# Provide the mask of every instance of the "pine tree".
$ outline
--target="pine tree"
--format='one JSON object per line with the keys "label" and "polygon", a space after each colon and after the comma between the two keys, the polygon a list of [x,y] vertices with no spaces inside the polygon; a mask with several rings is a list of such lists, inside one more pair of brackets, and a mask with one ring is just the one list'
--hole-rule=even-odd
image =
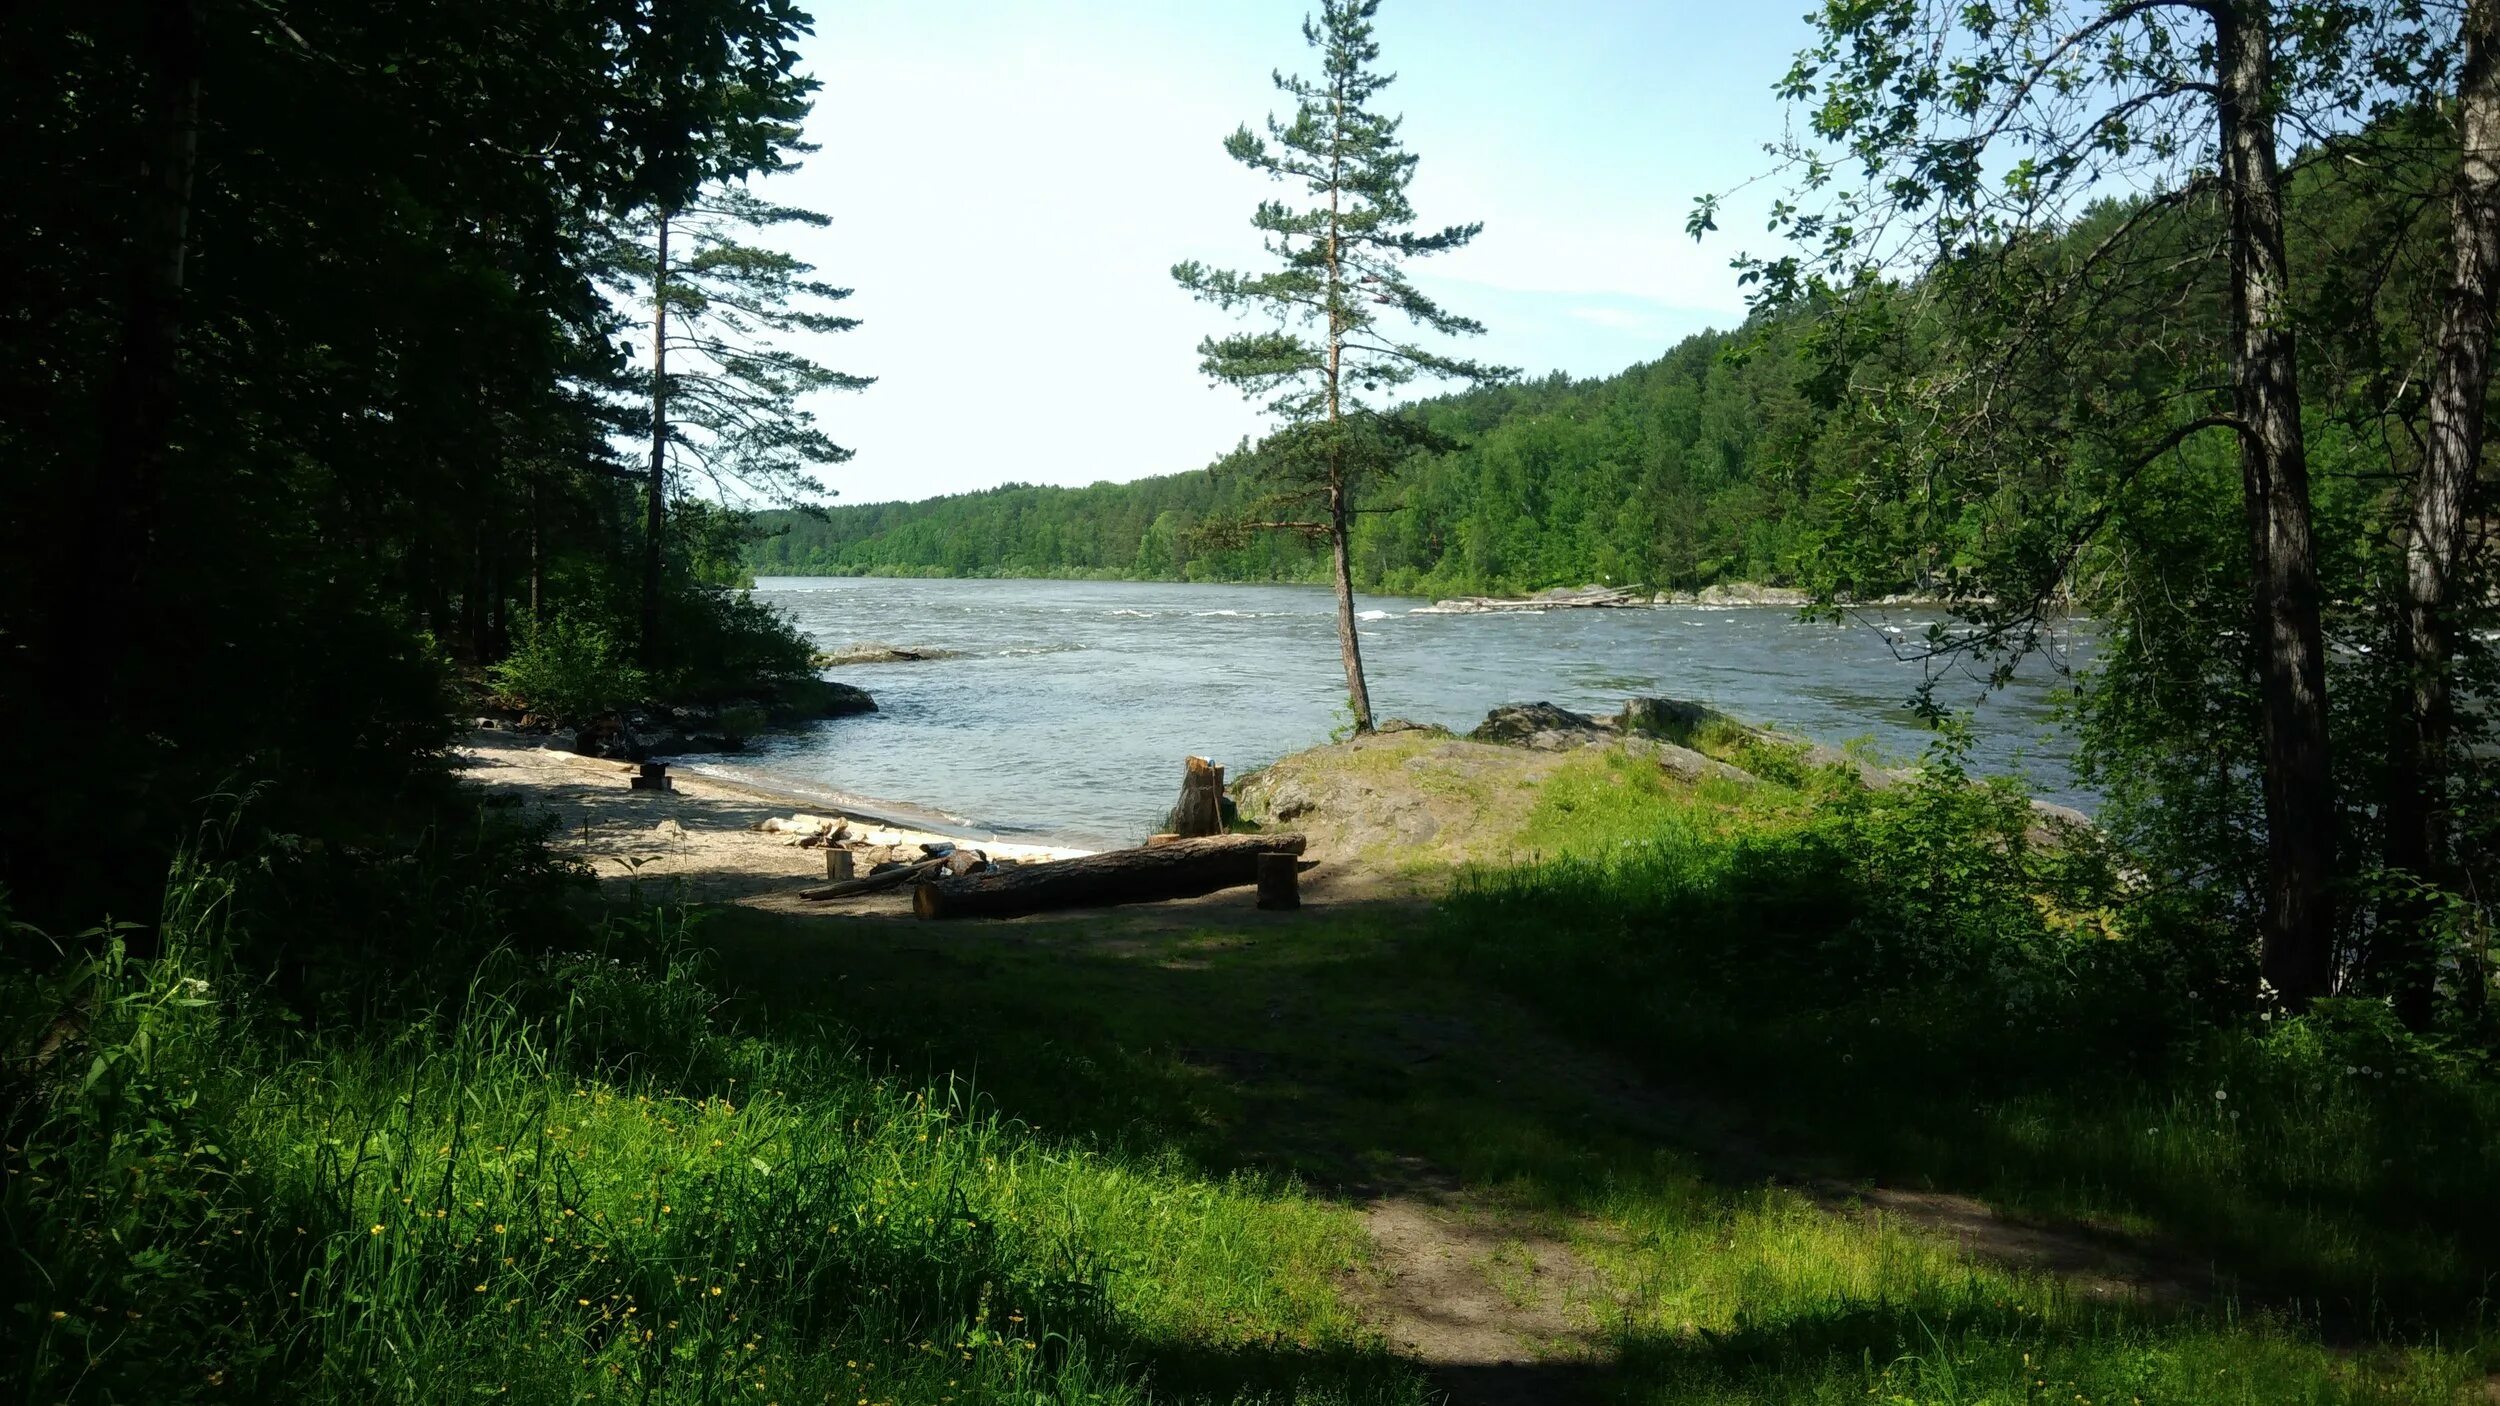
{"label": "pine tree", "polygon": [[872,380],[830,370],[782,343],[791,333],[836,333],[857,326],[856,320],[819,309],[847,298],[851,291],[815,279],[810,264],[746,241],[756,232],[788,223],[823,227],[825,215],[762,201],[742,186],[721,184],[628,230],[612,258],[612,277],[650,312],[650,458],[645,490],[645,556],[642,610],[642,663],[657,667],[666,505],[691,470],[726,500],[793,506],[829,493],[811,469],[847,461],[853,452],[831,441],[800,402],[816,392],[863,389]]}
{"label": "pine tree", "polygon": [[[1341,649],[1355,731],[1370,731],[1372,716],[1356,628],[1349,557],[1349,523],[1361,484],[1394,473],[1401,460],[1435,441],[1419,423],[1391,412],[1385,399],[1421,376],[1482,383],[1509,378],[1511,370],[1446,356],[1392,335],[1388,316],[1445,335],[1481,335],[1481,323],[1446,312],[1405,278],[1405,260],[1462,248],[1481,231],[1478,223],[1418,234],[1407,192],[1418,161],[1399,141],[1400,118],[1376,113],[1370,105],[1395,77],[1375,68],[1380,52],[1370,26],[1379,0],[1324,0],[1318,16],[1304,20],[1303,37],[1323,58],[1319,80],[1275,74],[1276,87],[1296,102],[1290,122],[1270,116],[1264,140],[1244,125],[1224,143],[1229,156],[1273,180],[1300,185],[1311,203],[1299,209],[1280,200],[1262,201],[1252,219],[1277,267],[1258,273],[1213,270],[1191,260],[1174,266],[1173,276],[1191,294],[1224,309],[1273,315],[1275,328],[1204,339],[1201,368],[1212,378],[1262,398],[1282,425],[1249,461],[1272,488],[1260,519],[1244,526],[1301,532],[1330,540]],[[1280,521],[1287,511],[1318,515]]]}

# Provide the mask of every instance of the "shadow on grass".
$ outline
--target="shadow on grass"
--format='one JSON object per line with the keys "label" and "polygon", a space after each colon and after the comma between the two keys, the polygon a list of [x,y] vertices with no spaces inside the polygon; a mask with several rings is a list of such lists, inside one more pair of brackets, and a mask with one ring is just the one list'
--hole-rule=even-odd
{"label": "shadow on grass", "polygon": [[2500,1262],[2500,1219],[2488,1215],[2488,1188],[2500,1173],[2500,1087],[2473,1073],[2446,1070],[2330,1010],[2305,1023],[2243,1028],[2203,1012],[2236,1008],[2247,983],[2211,952],[2212,936],[2149,929],[2122,940],[1992,913],[1948,944],[1867,916],[1901,900],[1872,894],[1865,859],[1778,837],[1761,845],[1639,853],[1616,863],[1565,862],[1478,876],[1445,906],[1419,955],[1468,980],[1513,992],[1575,1035],[1698,1097],[1747,1111],[1777,1165],[1811,1160],[1853,1180],[1973,1194],[2002,1209],[2136,1243],[2154,1263],[2185,1267],[2347,1340],[2481,1326]]}

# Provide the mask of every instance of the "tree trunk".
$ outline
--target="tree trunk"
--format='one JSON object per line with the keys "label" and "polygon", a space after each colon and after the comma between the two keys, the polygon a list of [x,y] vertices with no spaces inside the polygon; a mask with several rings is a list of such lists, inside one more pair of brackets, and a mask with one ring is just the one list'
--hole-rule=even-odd
{"label": "tree trunk", "polygon": [[532,631],[543,621],[545,574],[544,543],[543,466],[534,466],[531,473],[528,551],[528,603]]}
{"label": "tree trunk", "polygon": [[[2452,635],[2447,610],[2453,575],[2463,549],[2467,514],[2482,447],[2494,324],[2495,286],[2500,284],[2500,0],[2470,0],[2464,22],[2464,58],[2459,85],[2459,122],[2463,159],[2452,198],[2452,271],[2428,402],[2426,451],[2412,497],[2406,532],[2406,568],[2396,634],[2396,666],[2406,683],[2393,736],[2387,806],[2386,865],[2431,883],[2448,881],[2445,780],[2452,720],[2448,672]],[[2421,1029],[2432,1020],[2437,956],[2427,911],[2414,907],[2397,915],[2397,1005],[2408,1026]]]}
{"label": "tree trunk", "polygon": [[1361,656],[1350,570],[1349,515],[1346,491],[1341,480],[1330,487],[1332,570],[1336,598],[1338,633],[1355,733],[1364,734],[1373,731],[1373,717]]}
{"label": "tree trunk", "polygon": [[1257,859],[1257,908],[1268,911],[1291,911],[1300,908],[1298,881],[1301,861],[1297,855],[1283,852],[1262,852]]}
{"label": "tree trunk", "polygon": [[920,918],[1009,917],[1068,908],[1186,897],[1257,882],[1262,854],[1302,854],[1307,840],[1298,834],[1224,836],[1178,840],[1163,845],[1114,851],[1053,862],[1009,867],[992,874],[977,874],[924,882],[914,893],[914,910]]}
{"label": "tree trunk", "polygon": [[492,582],[486,522],[493,512],[490,505],[480,504],[483,509],[472,522],[470,547],[462,605],[462,624],[472,662],[482,663],[492,657]]}
{"label": "tree trunk", "polygon": [[2333,873],[2336,820],[2330,769],[2321,616],[2290,310],[2271,70],[2271,15],[2268,0],[2241,0],[2217,10],[2219,116],[2230,235],[2232,371],[2240,437],[2262,711],[2262,765],[2268,848],[2262,932],[2262,973],[2277,998],[2296,1009],[2329,992],[2333,977]]}
{"label": "tree trunk", "polygon": [[645,555],[642,588],[639,659],[646,671],[660,666],[660,625],[664,547],[667,438],[666,376],[667,322],[665,287],[668,275],[669,215],[664,211],[658,219],[654,284],[652,435],[645,508]]}
{"label": "tree trunk", "polygon": [[1166,821],[1166,831],[1181,838],[1205,837],[1225,833],[1222,806],[1224,791],[1224,769],[1197,755],[1185,759],[1184,782],[1177,802]]}
{"label": "tree trunk", "polygon": [[73,537],[72,571],[62,573],[63,603],[55,614],[66,677],[85,679],[104,698],[119,692],[94,672],[108,641],[125,639],[129,620],[153,613],[140,611],[141,576],[153,551],[178,400],[177,361],[199,135],[203,15],[199,0],[149,0],[142,24],[142,56],[147,87],[147,126],[119,355],[104,403],[99,463]]}

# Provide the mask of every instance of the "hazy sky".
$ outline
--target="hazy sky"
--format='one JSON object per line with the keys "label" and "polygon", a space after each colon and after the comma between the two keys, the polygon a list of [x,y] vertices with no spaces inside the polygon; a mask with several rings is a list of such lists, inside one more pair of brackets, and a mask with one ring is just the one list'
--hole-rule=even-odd
{"label": "hazy sky", "polygon": [[[1198,374],[1194,345],[1227,319],[1176,290],[1167,271],[1180,258],[1256,265],[1249,211],[1272,187],[1222,154],[1222,137],[1278,108],[1270,71],[1314,68],[1299,35],[1301,0],[823,0],[807,67],[824,84],[808,133],[823,149],[766,193],[831,214],[829,230],[800,232],[790,246],[855,293],[848,306],[866,325],[812,347],[831,366],[880,379],[868,391],[819,401],[821,420],[858,457],[825,476],[844,502],[914,498],[1017,481],[1075,484],[1195,469],[1262,425],[1254,409]],[[1490,328],[1466,352],[1536,373],[1604,374],[1657,355],[1683,335],[1740,317],[1743,302],[1726,261],[1743,246],[1763,247],[1760,197],[1744,198],[1698,248],[1682,231],[1692,197],[1755,174],[1784,114],[1768,90],[1805,34],[1798,0],[1764,6],[1752,0],[1387,0],[1377,25],[1386,65],[1400,77],[1384,96],[1422,162],[1411,196],[1425,226],[1480,219],[1486,230],[1471,249],[1416,265],[1427,290]]]}

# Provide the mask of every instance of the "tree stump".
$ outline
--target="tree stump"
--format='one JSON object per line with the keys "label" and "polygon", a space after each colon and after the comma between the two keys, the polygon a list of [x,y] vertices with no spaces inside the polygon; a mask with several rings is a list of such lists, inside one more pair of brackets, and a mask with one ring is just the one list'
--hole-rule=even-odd
{"label": "tree stump", "polygon": [[828,847],[825,852],[827,880],[841,881],[852,879],[855,875],[854,855],[850,850],[838,847]]}
{"label": "tree stump", "polygon": [[1263,910],[1284,911],[1298,909],[1300,902],[1298,887],[1299,856],[1291,853],[1269,852],[1258,855],[1256,874],[1257,890],[1256,907]]}
{"label": "tree stump", "polygon": [[1223,810],[1224,768],[1202,757],[1191,756],[1186,759],[1184,779],[1179,799],[1166,824],[1166,830],[1182,838],[1196,838],[1218,835],[1224,832]]}

